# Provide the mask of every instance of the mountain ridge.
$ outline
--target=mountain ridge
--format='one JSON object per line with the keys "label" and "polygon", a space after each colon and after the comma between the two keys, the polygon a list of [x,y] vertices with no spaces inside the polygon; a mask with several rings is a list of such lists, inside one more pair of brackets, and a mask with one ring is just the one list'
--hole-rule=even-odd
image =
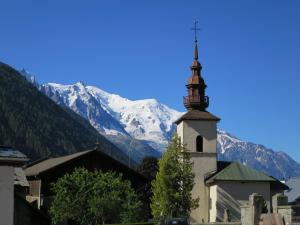
{"label": "mountain ridge", "polygon": [[[158,157],[162,155],[154,149],[149,144],[134,138],[129,134],[119,122],[117,112],[114,112],[107,106],[105,97],[101,99],[97,98],[97,93],[92,93],[88,90],[90,86],[85,86],[82,82],[78,82],[73,85],[64,85],[52,83],[43,85],[40,86],[40,90],[48,96],[59,105],[68,107],[81,116],[89,121],[92,126],[100,133],[122,150],[126,154],[131,156],[137,162],[142,160],[145,156],[150,155]],[[121,98],[120,96],[114,95],[114,97]],[[102,95],[107,92],[101,92]]]}
{"label": "mountain ridge", "polygon": [[[76,83],[72,85],[64,85],[49,83],[42,85],[40,89],[47,95],[59,104],[63,104],[76,112],[80,111],[83,116],[88,119],[93,126],[98,128],[97,130],[103,134],[112,137],[112,142],[116,135],[133,139],[144,142],[147,145],[162,153],[175,130],[174,122],[182,113],[170,108],[154,99],[138,100],[133,101],[115,94],[111,94],[96,87],[85,85],[82,83]],[[217,143],[218,159],[228,161],[237,161],[267,173],[279,179],[286,179],[291,176],[300,176],[300,164],[283,152],[277,152],[258,144],[242,140],[226,132],[219,129]],[[105,113],[107,121],[97,120],[90,114],[84,114],[82,109],[86,109],[90,107]],[[88,94],[94,98],[92,106],[90,104],[85,95]],[[76,101],[81,103],[78,105],[74,104]]]}
{"label": "mountain ridge", "polygon": [[281,180],[286,180],[291,177],[300,176],[300,164],[294,160],[286,153],[282,151],[275,151],[260,144],[256,144],[252,142],[244,141],[222,130],[218,130],[218,138],[217,142],[218,156],[218,160],[231,161],[237,161],[243,164],[247,165],[256,169],[267,173]]}
{"label": "mountain ridge", "polygon": [[[95,130],[88,121],[78,115],[68,108],[59,106],[45,95],[38,90],[37,85],[33,84],[34,79],[29,82],[27,78],[25,79],[24,75],[7,64],[0,62],[0,144],[12,146],[20,150],[33,160],[43,157],[54,156],[59,156],[69,154],[88,149],[94,148],[97,139],[100,143],[98,149],[121,161],[127,161],[127,157],[113,144]],[[110,154],[113,150],[114,154]]]}

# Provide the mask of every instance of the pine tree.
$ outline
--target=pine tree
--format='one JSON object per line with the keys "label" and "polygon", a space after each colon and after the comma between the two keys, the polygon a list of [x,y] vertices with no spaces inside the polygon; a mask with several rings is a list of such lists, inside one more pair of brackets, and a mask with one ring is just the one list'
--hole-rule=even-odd
{"label": "pine tree", "polygon": [[190,160],[190,155],[177,136],[174,136],[172,140],[169,144],[159,163],[159,170],[156,176],[156,179],[152,181],[153,196],[151,200],[151,208],[153,216],[157,219],[163,219],[169,217],[188,217],[192,209],[197,208],[199,199],[193,199],[191,193],[194,185],[194,181],[193,164]]}
{"label": "pine tree", "polygon": [[151,213],[150,202],[151,198],[153,195],[151,186],[151,182],[155,179],[156,174],[158,171],[158,159],[155,157],[150,156],[146,156],[142,161],[137,170],[140,173],[144,176],[149,180],[138,192],[138,197],[141,202],[142,202],[141,213],[143,221],[148,221],[151,217]]}

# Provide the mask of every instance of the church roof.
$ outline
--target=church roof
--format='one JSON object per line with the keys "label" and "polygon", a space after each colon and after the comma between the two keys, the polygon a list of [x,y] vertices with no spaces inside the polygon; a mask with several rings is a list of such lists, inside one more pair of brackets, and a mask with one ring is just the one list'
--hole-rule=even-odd
{"label": "church roof", "polygon": [[184,120],[201,120],[216,121],[220,121],[220,118],[219,118],[212,114],[206,111],[194,110],[190,110],[188,111],[178,119],[174,122],[177,124]]}
{"label": "church roof", "polygon": [[274,186],[278,187],[282,189],[290,189],[285,185],[275,178],[264,173],[256,170],[250,167],[249,167],[237,162],[231,162],[230,164],[224,167],[220,170],[210,176],[206,178],[206,183],[212,183],[216,181],[232,181],[253,182],[269,182]]}
{"label": "church roof", "polygon": [[232,162],[232,163],[216,174],[209,179],[210,180],[228,180],[247,181],[274,181],[274,179],[262,172],[260,172],[256,170],[237,162]]}

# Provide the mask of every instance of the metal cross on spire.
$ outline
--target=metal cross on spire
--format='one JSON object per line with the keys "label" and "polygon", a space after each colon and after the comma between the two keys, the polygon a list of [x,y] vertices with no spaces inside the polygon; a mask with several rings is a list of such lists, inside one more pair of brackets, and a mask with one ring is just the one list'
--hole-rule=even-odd
{"label": "metal cross on spire", "polygon": [[197,27],[198,22],[196,19],[194,22],[194,27],[190,29],[194,31],[195,35],[195,39],[194,43],[195,42],[194,57],[195,60],[198,60],[198,53],[197,38],[197,31],[201,30]]}
{"label": "metal cross on spire", "polygon": [[197,44],[197,31],[200,31],[200,28],[197,27],[198,22],[196,19],[194,22],[194,27],[190,29],[194,31],[195,35],[195,41]]}

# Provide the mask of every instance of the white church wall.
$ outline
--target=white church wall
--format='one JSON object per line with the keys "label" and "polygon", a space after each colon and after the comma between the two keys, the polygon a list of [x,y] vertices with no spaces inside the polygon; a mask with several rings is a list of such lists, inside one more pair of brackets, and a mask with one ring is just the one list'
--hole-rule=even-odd
{"label": "white church wall", "polygon": [[203,157],[203,153],[191,153],[192,157],[191,156],[191,161],[194,163],[193,168],[193,170],[195,174],[195,184],[192,193],[193,198],[195,198],[199,197],[199,207],[191,212],[191,219],[198,223],[201,222],[208,222],[209,220],[209,188],[205,183],[204,179],[206,174],[208,170],[207,169],[215,167],[216,169],[216,158],[214,157]]}
{"label": "white church wall", "polygon": [[267,204],[269,208],[270,202],[270,183],[268,182],[248,182],[228,181],[218,181],[218,186],[228,193],[241,204],[246,204],[249,200],[249,196],[253,193],[257,193],[263,195],[264,198],[267,203]]}
{"label": "white church wall", "polygon": [[[185,120],[177,125],[177,133],[180,138],[185,145],[187,149],[191,154],[191,160],[194,164],[193,167],[193,171],[195,174],[195,184],[192,193],[193,198],[199,197],[199,207],[191,212],[190,218],[192,222],[196,222],[198,223],[205,222],[209,222],[209,187],[206,185],[204,180],[207,174],[212,172],[216,170],[217,166],[216,156],[216,142],[217,136],[216,125],[216,121],[205,121]],[[199,134],[203,137],[203,152],[196,152],[196,139]]]}
{"label": "white church wall", "polygon": [[184,135],[183,137],[183,124],[184,124],[182,121],[181,123],[177,125],[177,134],[180,139],[182,144],[184,144],[183,141],[184,137],[183,139]]}
{"label": "white church wall", "polygon": [[203,146],[204,152],[209,153],[216,153],[216,148],[217,132],[216,121],[203,121],[187,120],[182,122],[183,126],[180,131],[181,131],[183,139],[183,142],[186,146],[188,150],[192,152],[196,152],[196,139],[199,134],[203,137]]}
{"label": "white church wall", "polygon": [[[217,184],[215,188],[213,189],[216,189],[216,200],[215,207],[213,210],[215,211],[215,215],[210,222],[223,222],[225,219],[225,222],[230,221],[236,222],[241,220],[241,211],[240,206],[241,208],[241,203],[236,199],[228,192],[221,187],[222,185]],[[236,189],[234,185],[231,190],[234,191],[233,189]],[[238,190],[234,190],[236,191],[238,191]]]}
{"label": "white church wall", "polygon": [[210,197],[209,204],[210,202],[209,206],[210,210],[209,213],[210,218],[209,222],[216,222],[217,212],[216,208],[217,200],[217,185],[213,185],[211,186],[210,187]]}
{"label": "white church wall", "polygon": [[249,201],[249,196],[253,193],[258,193],[262,195],[266,201],[268,208],[270,207],[270,184],[267,182],[245,182],[223,181],[217,181],[216,184],[210,186],[210,222],[222,222],[227,219],[233,222],[240,221],[241,219],[241,206],[246,205]]}

